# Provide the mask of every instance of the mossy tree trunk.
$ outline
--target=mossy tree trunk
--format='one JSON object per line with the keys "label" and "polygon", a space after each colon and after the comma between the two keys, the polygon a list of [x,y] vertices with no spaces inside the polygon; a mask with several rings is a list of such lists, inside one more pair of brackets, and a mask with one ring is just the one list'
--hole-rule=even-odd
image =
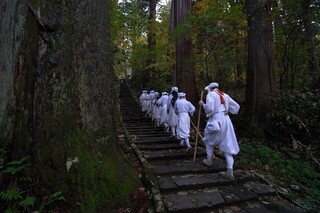
{"label": "mossy tree trunk", "polygon": [[[107,204],[100,196],[107,197],[105,187],[109,184],[105,170],[112,165],[108,164],[106,152],[115,153],[112,149],[116,149],[115,140],[116,107],[117,95],[115,88],[115,78],[112,65],[112,49],[109,26],[109,1],[83,0],[68,1],[64,0],[0,0],[0,134],[1,148],[8,151],[8,159],[16,159],[27,155],[31,156],[34,166],[34,173],[39,175],[40,181],[46,185],[48,190],[79,193],[70,195],[70,203],[83,203],[84,209],[93,210],[102,203]],[[67,171],[65,162],[69,159],[79,158],[79,163]],[[109,195],[112,199],[117,199],[121,192],[116,195]],[[98,175],[101,182],[93,180]],[[121,177],[115,177],[119,181],[123,181]],[[114,171],[116,167],[108,170]]]}

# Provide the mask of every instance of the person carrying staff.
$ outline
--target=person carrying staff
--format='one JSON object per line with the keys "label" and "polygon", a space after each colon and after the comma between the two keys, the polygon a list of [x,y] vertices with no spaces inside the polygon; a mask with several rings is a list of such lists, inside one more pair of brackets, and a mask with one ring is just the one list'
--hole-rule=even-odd
{"label": "person carrying staff", "polygon": [[240,108],[239,104],[235,101],[228,95],[219,90],[219,84],[215,82],[208,84],[208,86],[204,88],[209,91],[206,97],[206,104],[201,100],[199,101],[199,105],[204,107],[206,115],[209,119],[206,125],[204,132],[204,136],[203,141],[206,147],[207,158],[203,160],[203,163],[208,166],[213,166],[212,158],[214,146],[219,146],[220,151],[224,153],[226,159],[227,165],[227,171],[225,174],[229,179],[234,179],[233,168],[234,160],[232,156],[238,154],[239,150],[240,151],[235,133],[234,128],[228,113],[237,114]]}

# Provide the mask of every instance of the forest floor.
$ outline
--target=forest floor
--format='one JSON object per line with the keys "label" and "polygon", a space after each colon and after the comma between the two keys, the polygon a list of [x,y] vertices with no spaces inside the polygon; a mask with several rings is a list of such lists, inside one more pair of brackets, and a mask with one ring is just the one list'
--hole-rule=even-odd
{"label": "forest floor", "polygon": [[249,170],[255,170],[264,178],[277,186],[279,190],[283,195],[296,202],[306,210],[312,212],[320,212],[320,178],[319,167],[308,155],[309,154],[302,151],[293,150],[291,147],[285,145],[279,146],[279,141],[275,141],[264,139],[251,139],[240,137],[239,141],[241,152],[236,158],[242,168]]}

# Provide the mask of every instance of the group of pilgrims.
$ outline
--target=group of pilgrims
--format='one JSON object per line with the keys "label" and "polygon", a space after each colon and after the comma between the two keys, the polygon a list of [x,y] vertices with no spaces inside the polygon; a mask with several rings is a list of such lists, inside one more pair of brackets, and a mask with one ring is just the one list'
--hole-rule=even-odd
{"label": "group of pilgrims", "polygon": [[[219,84],[214,82],[205,87],[207,94],[205,102],[201,100],[199,102],[199,106],[204,108],[204,110],[208,119],[204,132],[203,142],[206,148],[207,157],[203,159],[203,163],[208,166],[212,166],[214,157],[213,152],[215,147],[218,147],[221,152],[225,155],[227,166],[227,170],[224,174],[230,179],[234,179],[233,168],[234,161],[233,156],[237,154],[240,150],[238,144],[233,125],[228,113],[237,114],[240,108],[239,104],[235,101],[227,94],[219,90]],[[164,126],[166,132],[171,132],[171,137],[175,137],[180,140],[180,146],[186,146],[186,152],[190,151],[191,147],[189,140],[190,134],[190,117],[195,113],[195,107],[186,98],[186,93],[178,91],[178,87],[173,86],[169,95],[167,92],[158,93],[152,89],[149,93],[145,90],[143,90],[141,96],[139,98],[141,109],[145,116],[151,117],[155,126]]]}
{"label": "group of pilgrims", "polygon": [[179,92],[177,87],[172,87],[169,95],[167,92],[162,92],[161,97],[159,93],[153,90],[151,90],[148,95],[147,90],[143,90],[141,95],[139,99],[141,106],[142,112],[145,113],[145,116],[151,117],[153,122],[155,126],[163,125],[166,132],[171,132],[171,138],[177,137],[180,141],[181,146],[186,146],[186,153],[192,148],[189,141],[190,133],[190,115],[193,115],[195,108],[190,102],[186,100],[186,93],[182,92]]}

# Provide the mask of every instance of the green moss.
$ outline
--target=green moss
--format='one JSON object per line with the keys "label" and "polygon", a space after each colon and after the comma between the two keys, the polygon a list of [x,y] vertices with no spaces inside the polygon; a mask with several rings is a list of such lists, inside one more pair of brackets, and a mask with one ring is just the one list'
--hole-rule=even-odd
{"label": "green moss", "polygon": [[[139,181],[138,175],[135,169],[124,160],[117,146],[117,141],[113,134],[96,141],[94,136],[88,132],[81,130],[75,123],[71,122],[71,118],[67,116],[57,116],[53,118],[48,118],[48,122],[43,126],[48,134],[53,134],[50,141],[41,150],[39,154],[39,167],[36,171],[41,171],[42,180],[48,185],[45,188],[52,190],[48,194],[58,191],[62,191],[66,198],[67,206],[73,206],[82,212],[95,212],[101,209],[112,208],[115,206],[123,206],[128,205],[130,196],[134,190],[138,187]],[[66,161],[76,158],[79,160],[70,167],[67,172]]]}

